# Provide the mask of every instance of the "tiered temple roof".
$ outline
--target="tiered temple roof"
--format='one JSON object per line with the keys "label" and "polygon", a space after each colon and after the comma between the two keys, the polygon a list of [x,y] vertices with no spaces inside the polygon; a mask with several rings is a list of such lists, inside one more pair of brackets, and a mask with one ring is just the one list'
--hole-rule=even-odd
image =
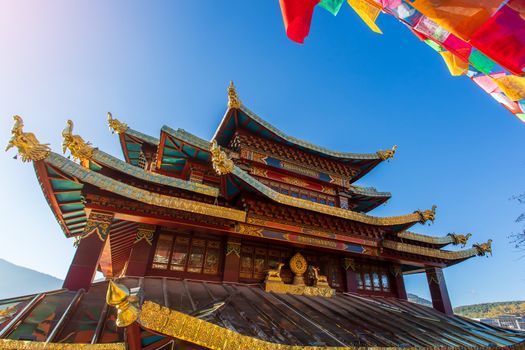
{"label": "tiered temple roof", "polygon": [[[435,237],[407,231],[416,225],[435,221],[436,207],[399,216],[379,217],[367,213],[390,198],[390,193],[359,187],[353,183],[385,160],[392,158],[396,149],[366,154],[335,152],[289,136],[260,118],[243,105],[230,85],[228,108],[213,138],[209,142],[183,130],[162,126],[159,139],[138,132],[108,114],[109,127],[119,135],[125,160],[121,160],[98,149],[75,134],[70,120],[63,132],[64,147],[78,163],[52,151],[32,134],[24,131],[21,117],[16,117],[9,146],[17,147],[23,161],[32,161],[44,194],[66,237],[76,237],[79,247],[70,272],[99,253],[93,264],[108,278],[117,278],[138,296],[128,302],[124,287],[114,305],[119,309],[129,304],[143,305],[142,318],[131,322],[141,327],[143,347],[151,349],[182,341],[213,349],[242,349],[205,343],[197,334],[190,338],[174,328],[161,327],[147,316],[158,312],[168,319],[174,315],[216,333],[219,338],[227,335],[239,342],[270,349],[277,342],[281,347],[315,345],[319,347],[391,346],[402,347],[509,346],[523,339],[519,335],[427,309],[395,298],[406,298],[402,274],[426,271],[429,283],[437,283],[438,293],[446,294],[441,269],[477,255],[491,253],[490,241],[460,250],[444,250],[448,244],[466,246],[469,235],[451,234]],[[100,297],[108,283],[86,285],[73,273],[66,278],[67,290],[0,302],[0,311],[10,309],[0,324],[0,339],[29,340],[72,343],[110,343],[124,341],[122,329],[107,326],[110,320],[122,322]],[[287,261],[289,249],[307,251],[343,262],[345,272],[338,265],[330,267],[332,282],[345,274],[346,286],[334,283],[333,297],[286,295],[264,290],[257,278],[240,280],[238,268],[245,249],[266,252],[275,248]],[[222,272],[211,276],[157,270],[152,265],[154,241],[158,246],[161,232],[171,233],[179,229],[185,237],[215,237],[213,249],[224,249]],[[369,266],[377,266],[383,279],[377,284],[386,288],[375,294],[362,283],[359,292],[356,279],[369,274]],[[57,305],[55,313],[46,314],[45,303]],[[142,241],[148,242],[139,255],[132,253]],[[135,270],[138,259],[143,269],[140,275],[129,274]],[[144,345],[149,336],[157,347]],[[207,247],[205,239],[198,238],[196,244]],[[83,304],[92,306],[88,315]],[[282,265],[271,273],[279,275]],[[397,284],[388,287],[389,278]]]}

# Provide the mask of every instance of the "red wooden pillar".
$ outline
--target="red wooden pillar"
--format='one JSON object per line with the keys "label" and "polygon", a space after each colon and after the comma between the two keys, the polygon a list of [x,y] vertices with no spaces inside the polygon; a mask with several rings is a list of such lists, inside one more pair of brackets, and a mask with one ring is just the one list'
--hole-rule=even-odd
{"label": "red wooden pillar", "polygon": [[448,315],[453,315],[453,311],[449,297],[443,273],[442,268],[432,267],[430,268],[426,268],[426,274],[429,287],[432,299],[433,308]]}
{"label": "red wooden pillar", "polygon": [[343,261],[343,266],[345,270],[346,292],[357,292],[357,276],[355,272],[355,263],[353,259],[349,258],[344,258]]}
{"label": "red wooden pillar", "polygon": [[392,273],[394,281],[395,290],[398,298],[401,299],[408,300],[408,296],[407,295],[402,271],[400,266],[395,264],[392,268]]}
{"label": "red wooden pillar", "polygon": [[240,265],[241,243],[239,240],[231,238],[227,239],[226,247],[225,260],[224,264],[223,279],[226,282],[239,282]]}
{"label": "red wooden pillar", "polygon": [[125,332],[126,342],[128,345],[128,350],[140,350],[142,349],[141,338],[141,331],[140,327],[137,322],[133,322],[133,323],[125,328]]}
{"label": "red wooden pillar", "polygon": [[151,251],[153,238],[155,231],[155,226],[151,225],[140,224],[137,230],[136,237],[130,253],[126,273],[127,276],[137,276],[142,277],[146,275],[150,255]]}
{"label": "red wooden pillar", "polygon": [[66,277],[62,287],[75,291],[83,288],[87,291],[90,287],[95,275],[104,246],[106,242],[114,215],[113,213],[105,213],[92,211],[89,217]]}

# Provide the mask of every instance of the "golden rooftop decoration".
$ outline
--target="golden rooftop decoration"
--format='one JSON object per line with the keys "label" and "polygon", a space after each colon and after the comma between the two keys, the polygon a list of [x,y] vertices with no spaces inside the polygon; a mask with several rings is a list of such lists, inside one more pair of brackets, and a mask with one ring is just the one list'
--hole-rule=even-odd
{"label": "golden rooftop decoration", "polygon": [[207,349],[220,350],[250,350],[255,349],[259,350],[282,349],[307,349],[311,350],[332,349],[336,348],[320,347],[315,346],[307,347],[286,345],[269,342],[245,335],[240,334],[236,332],[209,322],[160,305],[150,301],[145,301],[143,305],[139,322],[143,327],[158,333],[195,344]]}
{"label": "golden rooftop decoration", "polygon": [[14,122],[11,132],[12,136],[5,150],[6,152],[13,147],[17,147],[18,153],[21,157],[23,162],[36,161],[42,160],[50,154],[50,149],[49,144],[41,144],[33,133],[23,132],[24,123],[21,117],[17,115],[13,116]]}
{"label": "golden rooftop decoration", "polygon": [[452,238],[452,244],[455,245],[461,244],[463,248],[464,247],[465,247],[469,239],[472,235],[473,234],[469,233],[466,235],[460,234],[450,233],[446,235]]}
{"label": "golden rooftop decoration", "polygon": [[434,204],[430,210],[420,211],[422,210],[417,210],[413,213],[416,213],[420,215],[421,218],[419,222],[423,224],[428,221],[432,221],[432,223],[434,223],[436,212],[436,210],[437,206],[435,205]]}
{"label": "golden rooftop decoration", "polygon": [[84,141],[82,137],[78,135],[73,135],[72,133],[74,125],[72,121],[68,119],[66,128],[62,132],[63,139],[62,150],[65,155],[67,149],[69,149],[74,160],[79,160],[83,161],[88,160],[93,156],[94,149],[88,142]]}
{"label": "golden rooftop decoration", "polygon": [[479,244],[480,243],[474,244],[473,245],[473,249],[474,247],[477,251],[477,255],[480,256],[485,256],[488,252],[492,257],[492,249],[491,245],[492,243],[492,239],[487,239],[489,240],[485,243]]}
{"label": "golden rooftop decoration", "polygon": [[126,350],[126,344],[122,342],[116,343],[100,343],[96,344],[82,343],[53,343],[22,340],[0,339],[0,349],[5,350]]}
{"label": "golden rooftop decoration", "polygon": [[106,303],[111,306],[115,307],[117,310],[117,318],[116,323],[118,327],[125,327],[130,325],[138,319],[140,311],[133,303],[136,302],[136,298],[130,296],[129,289],[123,285],[113,282],[110,279],[106,296]]}
{"label": "golden rooftop decoration", "polygon": [[121,134],[126,132],[129,128],[127,124],[123,123],[118,120],[113,118],[111,112],[108,112],[107,115],[108,126],[112,132],[116,132],[117,134]]}
{"label": "golden rooftop decoration", "polygon": [[395,144],[392,148],[392,149],[384,151],[381,150],[376,152],[376,153],[380,159],[384,161],[394,157],[395,154],[398,146],[396,145]]}
{"label": "golden rooftop decoration", "polygon": [[327,278],[327,276],[323,275],[320,274],[320,268],[318,267],[312,266],[312,268],[314,279],[314,286],[318,287],[323,286],[323,287],[327,287],[329,286]]}
{"label": "golden rooftop decoration", "polygon": [[289,263],[291,271],[294,273],[294,277],[293,284],[296,285],[304,284],[304,274],[307,270],[308,266],[306,259],[300,253],[296,253],[290,260],[290,263]]}
{"label": "golden rooftop decoration", "polygon": [[282,282],[282,278],[280,276],[281,270],[284,265],[284,263],[279,263],[276,269],[271,269],[267,270],[267,274],[265,280],[265,282],[272,281]]}
{"label": "golden rooftop decoration", "polygon": [[240,108],[241,104],[241,103],[238,97],[233,81],[230,81],[230,84],[228,88],[228,108]]}
{"label": "golden rooftop decoration", "polygon": [[265,281],[265,291],[283,294],[287,293],[291,294],[300,295],[314,296],[331,297],[335,295],[335,290],[330,287],[326,276],[320,275],[318,267],[311,266],[313,273],[314,285],[312,286],[305,285],[303,274],[307,271],[308,267],[307,261],[300,253],[296,253],[290,260],[289,267],[295,275],[292,284],[285,284],[280,276],[281,270],[284,265],[283,263],[279,263],[276,269],[267,270]]}
{"label": "golden rooftop decoration", "polygon": [[210,150],[212,157],[212,164],[215,171],[218,175],[224,175],[228,174],[232,171],[234,167],[234,163],[220,147],[214,139],[213,141]]}

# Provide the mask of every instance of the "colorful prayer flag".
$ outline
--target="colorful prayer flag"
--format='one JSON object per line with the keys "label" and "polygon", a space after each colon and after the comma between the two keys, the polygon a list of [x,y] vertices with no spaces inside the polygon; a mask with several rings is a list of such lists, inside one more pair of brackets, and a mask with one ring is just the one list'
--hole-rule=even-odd
{"label": "colorful prayer flag", "polygon": [[319,4],[319,6],[323,8],[331,13],[335,16],[337,15],[344,1],[345,0],[321,0]]}
{"label": "colorful prayer flag", "polygon": [[444,60],[452,76],[457,76],[464,75],[467,73],[469,66],[468,62],[465,61],[455,55],[449,51],[441,51],[440,54]]}
{"label": "colorful prayer flag", "polygon": [[292,40],[298,43],[304,43],[304,39],[309,33],[311,21],[315,5],[319,4],[319,0],[280,0],[280,5],[283,17],[286,32],[288,37]]}
{"label": "colorful prayer flag", "polygon": [[523,75],[523,69],[525,65],[525,0],[510,0],[472,36],[471,44],[485,53],[501,65],[517,75]]}
{"label": "colorful prayer flag", "polygon": [[474,32],[478,29],[496,12],[502,1],[500,0],[442,0],[438,1],[432,0],[406,0],[410,4],[420,12],[450,32],[455,34],[467,42]]}
{"label": "colorful prayer flag", "polygon": [[349,5],[369,27],[374,32],[382,34],[382,32],[379,27],[375,23],[376,19],[381,11],[379,8],[365,0],[347,0]]}
{"label": "colorful prayer flag", "polygon": [[495,66],[495,62],[485,55],[478,50],[472,50],[472,51],[469,57],[469,61],[475,68],[481,72],[486,74],[490,74],[492,70]]}
{"label": "colorful prayer flag", "polygon": [[525,77],[520,77],[512,75],[507,75],[494,79],[494,81],[505,95],[512,101],[517,101],[525,99]]}

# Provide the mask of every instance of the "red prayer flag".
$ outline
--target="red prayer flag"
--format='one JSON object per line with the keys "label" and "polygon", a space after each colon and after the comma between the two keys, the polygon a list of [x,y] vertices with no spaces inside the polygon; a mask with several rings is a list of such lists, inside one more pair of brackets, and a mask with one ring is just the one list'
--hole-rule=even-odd
{"label": "red prayer flag", "polygon": [[476,31],[471,39],[471,44],[501,65],[517,75],[525,75],[522,71],[525,66],[525,0],[511,0],[499,9],[494,16],[489,19],[478,31]]}
{"label": "red prayer flag", "polygon": [[280,0],[280,5],[287,36],[292,40],[298,43],[304,43],[304,39],[309,33],[311,21],[315,5],[317,5],[320,0]]}

